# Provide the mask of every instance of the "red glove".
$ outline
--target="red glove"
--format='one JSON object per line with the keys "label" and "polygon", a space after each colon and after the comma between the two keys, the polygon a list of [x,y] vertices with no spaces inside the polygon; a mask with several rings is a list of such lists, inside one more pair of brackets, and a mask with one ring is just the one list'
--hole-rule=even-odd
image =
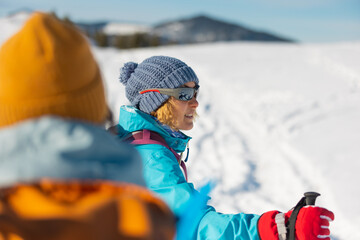
{"label": "red glove", "polygon": [[[296,240],[330,240],[330,236],[329,223],[334,220],[334,214],[330,211],[327,210],[327,209],[315,206],[306,206],[301,208],[297,217],[295,226]],[[286,232],[290,232],[287,228],[288,223],[292,210],[291,210],[284,214],[277,211],[272,211],[264,213],[260,218],[258,222],[258,229],[259,235],[261,240],[272,240],[287,239],[281,236],[286,236]]]}

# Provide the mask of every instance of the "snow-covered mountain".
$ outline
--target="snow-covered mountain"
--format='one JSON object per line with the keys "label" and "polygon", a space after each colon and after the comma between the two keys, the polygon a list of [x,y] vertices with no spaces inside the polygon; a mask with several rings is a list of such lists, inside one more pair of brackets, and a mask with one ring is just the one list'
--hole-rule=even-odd
{"label": "snow-covered mountain", "polygon": [[[123,86],[118,82],[119,70],[126,61],[140,62],[146,58],[155,55],[166,55],[180,58],[192,67],[200,78],[199,115],[193,130],[185,132],[194,138],[190,143],[190,154],[188,164],[189,180],[199,187],[209,180],[214,180],[218,183],[211,193],[211,203],[219,211],[229,213],[245,212],[258,214],[275,209],[286,211],[295,205],[305,191],[316,191],[322,194],[316,203],[335,212],[335,221],[331,224],[332,240],[360,240],[360,208],[358,204],[360,197],[360,189],[357,185],[360,181],[360,150],[358,146],[360,141],[360,42],[328,44],[299,44],[234,42],[228,43],[214,43],[128,50],[117,50],[113,48],[92,48],[105,80],[109,105],[117,118],[121,104],[127,104]],[[19,29],[24,19],[18,18],[0,19],[0,44]]]}
{"label": "snow-covered mountain", "polygon": [[195,17],[167,22],[155,26],[154,31],[157,35],[170,42],[187,43],[200,43],[224,41],[261,41],[284,42],[291,42],[292,40],[285,38],[276,36],[273,34],[255,31],[237,24],[233,24],[206,16],[197,16]]}
{"label": "snow-covered mountain", "polygon": [[[104,23],[102,30],[108,35],[129,35],[137,33],[145,33],[158,36],[161,40],[161,44],[174,43],[182,44],[195,43],[200,43],[226,41],[255,41],[288,42],[292,42],[293,40],[268,33],[255,31],[236,24],[229,23],[224,21],[215,19],[207,16],[195,16],[195,17],[171,21],[161,23],[154,26],[150,26],[138,24],[119,23],[111,22]],[[98,28],[99,24],[93,24],[94,28]],[[84,24],[77,24],[81,27],[84,27]],[[93,25],[86,25],[87,29]]]}

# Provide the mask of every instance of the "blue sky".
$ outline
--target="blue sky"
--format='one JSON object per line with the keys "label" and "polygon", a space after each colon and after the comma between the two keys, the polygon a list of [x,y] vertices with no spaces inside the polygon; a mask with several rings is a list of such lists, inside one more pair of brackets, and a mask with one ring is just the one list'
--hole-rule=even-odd
{"label": "blue sky", "polygon": [[298,40],[304,42],[360,41],[360,0],[178,0],[100,0],[96,1],[84,0],[0,0],[0,17],[4,17],[10,12],[19,8],[26,7],[36,10],[51,11],[56,11],[59,16],[67,15],[75,21],[84,20],[88,21],[105,20],[128,21],[149,24],[154,24],[164,21],[193,16],[200,14],[205,14],[258,30],[262,30]]}

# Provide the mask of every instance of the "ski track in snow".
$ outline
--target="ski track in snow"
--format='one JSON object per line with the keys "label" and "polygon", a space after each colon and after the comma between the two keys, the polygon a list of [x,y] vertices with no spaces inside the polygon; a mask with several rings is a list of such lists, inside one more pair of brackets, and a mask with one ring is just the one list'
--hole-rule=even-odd
{"label": "ski track in snow", "polygon": [[[93,51],[101,69],[106,85],[109,105],[117,121],[120,105],[128,104],[124,92],[124,88],[118,81],[120,67],[127,61],[140,62],[146,58],[155,55],[166,55],[176,57],[184,61],[194,69],[200,79],[199,116],[194,129],[186,133],[192,137],[188,168],[190,181],[198,188],[210,180],[215,181],[216,185],[211,193],[211,203],[219,212],[230,213],[245,212],[258,214],[275,209],[286,211],[295,205],[305,191],[317,191],[322,194],[317,203],[330,209],[335,212],[335,222],[331,224],[332,239],[341,240],[360,240],[358,229],[360,222],[360,209],[358,205],[360,191],[355,184],[360,181],[358,160],[360,153],[358,149],[360,126],[360,43],[316,44],[291,44],[236,42],[152,48],[121,51],[110,48],[104,49],[93,47]],[[18,29],[26,17],[22,16],[15,19],[0,19],[0,26],[4,33],[0,38],[0,44]]]}

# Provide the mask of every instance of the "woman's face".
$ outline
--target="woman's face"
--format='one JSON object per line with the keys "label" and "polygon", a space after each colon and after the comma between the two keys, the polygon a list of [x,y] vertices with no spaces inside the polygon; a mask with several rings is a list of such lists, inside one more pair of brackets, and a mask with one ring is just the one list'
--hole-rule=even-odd
{"label": "woman's face", "polygon": [[[174,111],[174,116],[176,119],[176,125],[175,127],[180,130],[189,130],[193,128],[193,123],[195,116],[196,108],[197,108],[199,104],[195,97],[188,101],[183,101],[175,99],[174,99],[173,103]],[[196,84],[194,83],[196,82],[188,82],[182,86],[185,87],[194,88]]]}

